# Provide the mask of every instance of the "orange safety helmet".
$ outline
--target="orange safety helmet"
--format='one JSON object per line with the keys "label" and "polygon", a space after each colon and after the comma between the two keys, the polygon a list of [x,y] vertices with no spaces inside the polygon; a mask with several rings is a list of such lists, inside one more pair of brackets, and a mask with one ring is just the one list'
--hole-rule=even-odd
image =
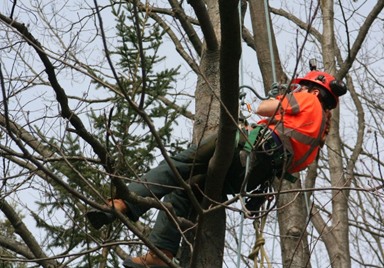
{"label": "orange safety helmet", "polygon": [[336,80],[335,77],[325,72],[315,70],[308,73],[302,78],[297,78],[292,80],[292,84],[297,84],[308,85],[308,83],[313,86],[318,85],[320,86],[320,89],[326,89],[321,92],[321,100],[327,109],[333,109],[337,107],[338,101],[338,97],[342,96],[347,92],[347,88],[345,84],[341,81]]}

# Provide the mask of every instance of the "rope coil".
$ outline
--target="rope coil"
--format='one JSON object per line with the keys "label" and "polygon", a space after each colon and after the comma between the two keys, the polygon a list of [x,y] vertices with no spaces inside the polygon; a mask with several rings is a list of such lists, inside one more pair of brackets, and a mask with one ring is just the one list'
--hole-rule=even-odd
{"label": "rope coil", "polygon": [[[253,260],[254,262],[254,268],[263,267],[273,268],[272,267],[271,262],[269,257],[264,247],[266,241],[263,235],[263,231],[266,221],[267,215],[264,215],[260,220],[256,219],[253,223],[255,231],[256,239],[256,241],[252,251],[249,255],[248,258]],[[264,265],[266,264],[267,266]]]}

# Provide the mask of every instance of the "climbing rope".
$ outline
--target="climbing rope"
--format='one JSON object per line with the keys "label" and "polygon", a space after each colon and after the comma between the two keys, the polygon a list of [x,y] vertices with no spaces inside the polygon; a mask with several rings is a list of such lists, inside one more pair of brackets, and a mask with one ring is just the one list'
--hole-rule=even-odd
{"label": "climbing rope", "polygon": [[[259,267],[264,267],[264,263],[267,263],[268,268],[272,267],[270,263],[270,260],[264,248],[265,243],[265,239],[263,235],[263,229],[264,229],[267,217],[267,214],[265,214],[259,219],[255,219],[253,224],[255,231],[256,239],[255,244],[252,251],[248,257],[254,260],[254,267],[257,268],[259,263],[261,266]],[[272,32],[270,22],[268,6],[268,0],[264,1],[265,8],[266,24],[268,36],[269,49],[270,53],[273,79],[273,83],[276,83],[276,77],[274,52],[272,42]],[[241,106],[245,105],[247,110],[250,115],[252,110],[251,103],[244,102],[245,98],[244,90],[247,89],[251,90],[251,92],[261,100],[269,99],[269,96],[263,97],[258,94],[254,89],[248,86],[244,85],[240,87],[240,96]],[[241,215],[240,231],[238,249],[237,267],[240,267],[241,244],[243,233],[244,218],[244,214],[242,212]],[[241,21],[241,4],[239,4],[239,15]],[[241,70],[240,74],[242,83],[242,58],[241,61]],[[246,175],[248,170],[248,165],[249,159],[247,159],[246,171]]]}
{"label": "climbing rope", "polygon": [[265,239],[263,235],[263,230],[265,226],[267,216],[263,216],[260,220],[254,220],[253,225],[255,230],[256,240],[255,244],[252,251],[251,252],[248,257],[254,261],[254,268],[262,267],[266,267],[263,265],[266,263],[268,268],[272,268],[271,262],[266,251],[264,247],[265,243]]}
{"label": "climbing rope", "polygon": [[268,211],[273,200],[273,195],[268,195],[268,192],[272,192],[272,186],[270,185],[262,192],[266,194],[265,200],[268,201],[264,203],[257,212],[254,212],[254,215],[259,215],[264,212],[261,217],[254,220],[253,225],[255,232],[255,243],[253,248],[251,252],[247,258],[254,260],[254,268],[265,267],[271,268],[272,267],[270,259],[264,247],[266,241],[263,235],[266,223]]}
{"label": "climbing rope", "polygon": [[[267,214],[264,214],[260,219],[256,219],[253,223],[255,231],[256,239],[254,247],[248,258],[254,259],[254,267],[257,268],[259,262],[263,267],[264,263],[268,263],[268,268],[271,268],[270,260],[264,248],[265,243],[265,239],[263,236],[263,231],[267,218]],[[272,69],[273,83],[276,83],[276,77],[274,52],[272,44],[272,32],[270,22],[268,6],[268,0],[264,0],[266,21],[267,30]],[[240,99],[241,103],[240,107],[245,105],[247,110],[250,115],[252,111],[251,102],[244,102],[246,95],[244,90],[249,89],[257,98],[261,100],[265,100],[269,98],[269,96],[263,97],[258,94],[254,89],[248,86],[244,85],[240,87]],[[243,234],[244,216],[241,212],[241,218],[239,240],[237,251],[238,256],[237,261],[237,267],[240,268],[241,244]],[[240,68],[240,81],[242,85],[243,79],[242,75],[243,71],[242,58],[241,57]],[[239,3],[239,13],[240,21],[242,21],[241,14],[241,3]],[[249,157],[247,159],[246,170],[245,174],[247,174],[248,169]],[[242,26],[240,23],[240,36],[242,32]],[[240,41],[241,43],[242,38],[241,36]],[[241,112],[239,108],[239,115]]]}
{"label": "climbing rope", "polygon": [[[255,247],[254,248],[250,255],[254,261],[254,267],[257,268],[258,266],[258,262],[257,258],[260,252],[259,264],[260,262],[261,267],[264,267],[264,259],[267,264],[268,268],[272,268],[268,255],[267,255],[264,247],[265,243],[265,240],[263,236],[263,232],[267,217],[267,213],[265,213],[260,220],[254,220],[254,225],[256,237]],[[273,84],[277,83],[274,52],[272,40],[272,31],[271,27],[268,6],[268,0],[264,0],[265,13],[269,47],[271,63],[273,80]]]}

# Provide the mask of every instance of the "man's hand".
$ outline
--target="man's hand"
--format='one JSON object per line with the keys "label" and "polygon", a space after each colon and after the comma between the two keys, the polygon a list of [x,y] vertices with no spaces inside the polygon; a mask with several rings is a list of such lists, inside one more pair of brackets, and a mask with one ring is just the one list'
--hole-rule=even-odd
{"label": "man's hand", "polygon": [[288,87],[288,85],[287,84],[283,84],[275,82],[271,85],[271,89],[268,92],[268,97],[272,98],[276,98],[279,95],[284,94]]}

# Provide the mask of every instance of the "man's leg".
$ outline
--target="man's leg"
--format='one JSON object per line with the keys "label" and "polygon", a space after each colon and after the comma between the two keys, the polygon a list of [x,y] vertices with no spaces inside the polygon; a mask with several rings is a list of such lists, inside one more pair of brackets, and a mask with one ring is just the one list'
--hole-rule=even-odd
{"label": "man's leg", "polygon": [[[141,197],[155,197],[159,199],[175,190],[178,185],[174,174],[166,163],[162,163],[157,167],[149,172],[138,181],[133,182],[128,185],[128,189],[132,192]],[[128,201],[124,202],[126,203],[128,210],[127,214],[130,219],[136,222],[142,214],[143,215],[150,207],[140,204],[133,204]],[[178,161],[173,161],[173,162],[183,179],[188,179],[190,175],[192,164],[182,162]]]}
{"label": "man's leg", "polygon": [[[158,214],[155,224],[151,233],[149,239],[153,244],[164,252],[171,259],[175,256],[178,250],[181,238],[180,227],[177,226],[176,219],[171,219],[167,212],[161,210]],[[173,209],[178,217],[187,217],[190,210],[190,201],[183,190],[177,190],[172,192],[164,197],[164,202],[168,202],[172,204]],[[124,263],[124,267],[153,267],[151,266],[160,267],[167,267],[165,263],[154,254],[151,252],[143,256],[132,258],[128,258]]]}
{"label": "man's leg", "polygon": [[[158,166],[151,170],[139,180],[128,185],[128,189],[132,192],[141,197],[155,197],[160,199],[165,195],[173,191],[175,186],[177,186],[175,176],[167,163],[163,162]],[[114,206],[114,208],[120,212],[124,213],[133,221],[137,221],[141,215],[145,213],[150,207],[138,204],[133,204],[125,200],[119,199],[113,199],[109,201],[109,206]],[[92,210],[86,214],[90,222],[94,228],[99,229],[104,225],[112,223],[116,217],[112,213],[96,210]],[[183,178],[185,179],[189,177],[192,164],[180,162],[181,161],[173,161],[174,164]],[[196,167],[197,170],[200,169]]]}
{"label": "man's leg", "polygon": [[[162,161],[159,165],[151,170],[145,175],[137,181],[133,182],[128,185],[129,190],[139,196],[144,197],[155,197],[160,199],[165,195],[176,189],[174,187],[178,186],[175,176],[173,172],[165,161]],[[173,157],[173,163],[179,172],[183,179],[188,179],[191,175],[191,171],[193,168],[193,174],[205,174],[207,164],[201,162],[203,158],[200,154],[200,148],[198,151],[195,146],[192,146]],[[101,211],[93,210],[87,213],[87,216],[93,226],[98,229],[100,228],[105,224],[111,223],[114,219],[114,215],[110,213],[109,214]],[[141,215],[145,213],[150,207],[144,205],[132,204],[128,201],[125,200],[126,210],[127,216],[133,221],[137,221]],[[201,161],[197,163],[193,158],[198,156]],[[212,150],[205,150],[209,153]],[[206,147],[205,143],[203,147],[204,149]],[[117,210],[122,211],[116,207]]]}

